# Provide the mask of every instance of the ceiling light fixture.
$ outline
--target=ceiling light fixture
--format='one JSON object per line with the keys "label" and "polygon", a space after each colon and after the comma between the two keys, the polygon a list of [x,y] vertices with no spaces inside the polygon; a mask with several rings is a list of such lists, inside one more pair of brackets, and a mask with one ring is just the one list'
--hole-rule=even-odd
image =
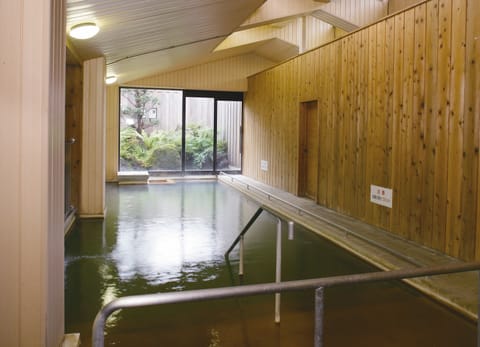
{"label": "ceiling light fixture", "polygon": [[114,75],[110,75],[112,76],[107,76],[105,80],[106,84],[112,84],[116,82],[117,81],[117,77]]}
{"label": "ceiling light fixture", "polygon": [[96,35],[99,31],[99,27],[94,23],[88,22],[90,23],[81,23],[73,26],[70,30],[69,35],[74,38],[79,39],[88,39]]}

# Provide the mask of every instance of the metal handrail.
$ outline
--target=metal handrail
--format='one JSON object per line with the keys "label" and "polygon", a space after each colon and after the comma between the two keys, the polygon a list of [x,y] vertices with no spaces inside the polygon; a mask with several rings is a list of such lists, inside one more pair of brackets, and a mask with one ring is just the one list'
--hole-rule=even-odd
{"label": "metal handrail", "polygon": [[[235,180],[246,186],[247,190],[251,190],[249,189],[252,188],[267,196],[268,200],[274,199],[297,210],[298,214],[301,215],[302,213],[308,215],[317,219],[327,224],[343,231],[346,235],[350,235],[362,240],[391,254],[397,257],[406,261],[411,264],[418,266],[422,266],[422,264],[409,257],[367,237],[360,234],[340,224],[334,222],[326,218],[314,213],[307,210],[297,205],[279,197],[267,191],[245,182],[224,172],[219,172],[219,174],[230,178],[232,182]],[[400,240],[408,242],[410,241],[405,240],[393,234],[389,236],[391,236]]]}
{"label": "metal handrail", "polygon": [[[225,252],[224,257],[229,265],[229,254],[235,247],[239,242],[240,246],[239,276],[244,276],[244,237],[247,232],[257,219],[264,210],[271,213],[278,218],[277,221],[277,229],[276,252],[276,272],[275,276],[276,280],[276,284],[281,282],[281,260],[282,258],[281,241],[282,223],[279,217],[280,214],[275,213],[268,208],[262,205],[262,206],[258,208],[254,215],[251,217],[249,221],[236,238],[232,243],[228,250]],[[280,324],[280,302],[281,298],[280,293],[275,293],[275,322]],[[289,222],[289,229],[292,228],[293,230],[293,222]]]}
{"label": "metal handrail", "polygon": [[[228,287],[209,289],[139,295],[118,298],[105,305],[97,314],[93,324],[92,341],[93,347],[104,347],[104,329],[107,318],[114,312],[121,309],[166,304],[201,301],[266,294],[309,289],[315,289],[315,327],[314,346],[319,347],[323,346],[323,288],[349,284],[355,284],[429,276],[480,270],[480,261],[471,263],[450,264],[421,268],[412,268],[389,271],[382,271],[370,273],[338,276],[323,278],[290,281],[277,283],[257,284],[233,287]],[[477,318],[477,347],[480,347],[480,320]],[[480,292],[479,290],[478,301],[480,305]]]}
{"label": "metal handrail", "polygon": [[229,254],[242,239],[245,234],[250,228],[263,211],[264,209],[262,205],[255,213],[251,218],[244,228],[242,230],[237,237],[232,243],[228,250],[227,250],[224,255],[226,259],[227,258]]}

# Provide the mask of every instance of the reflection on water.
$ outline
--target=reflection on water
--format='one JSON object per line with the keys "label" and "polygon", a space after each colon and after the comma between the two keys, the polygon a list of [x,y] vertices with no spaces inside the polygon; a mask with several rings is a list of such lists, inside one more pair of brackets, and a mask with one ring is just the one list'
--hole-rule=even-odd
{"label": "reflection on water", "polygon": [[[238,268],[238,250],[231,254],[231,269],[226,265],[222,254],[256,210],[258,206],[230,188],[214,182],[146,186],[125,186],[107,185],[107,215],[105,220],[81,220],[66,240],[65,269],[66,332],[81,332],[82,346],[90,346],[92,322],[99,308],[119,296],[238,285],[238,278],[231,273]],[[217,342],[222,346],[311,346],[313,337],[313,290],[282,295],[282,324],[273,324],[273,296],[265,296],[117,311],[106,323],[106,345],[131,346],[209,346]],[[475,331],[473,325],[401,284],[381,284],[352,286],[327,290],[325,332],[327,346],[475,346]],[[296,227],[295,241],[288,241],[284,232],[282,271],[283,280],[289,280],[374,271],[371,267],[302,228]],[[263,212],[246,237],[245,283],[274,282],[276,219]]]}

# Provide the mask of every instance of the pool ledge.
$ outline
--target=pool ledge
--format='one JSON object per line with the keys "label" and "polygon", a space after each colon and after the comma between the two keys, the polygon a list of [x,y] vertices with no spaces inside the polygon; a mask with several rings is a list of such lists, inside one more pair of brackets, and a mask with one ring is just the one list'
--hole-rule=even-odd
{"label": "pool ledge", "polygon": [[[385,271],[415,267],[425,267],[462,261],[403,238],[381,229],[321,206],[312,201],[269,186],[241,175],[219,175],[218,180],[235,188],[259,203],[264,205],[295,222],[315,232],[366,261]],[[476,272],[461,273],[404,280],[414,287],[473,320],[477,320],[477,296],[478,276]],[[270,199],[264,192],[289,202],[311,213],[320,216],[322,220],[306,214],[300,214],[298,209],[289,206],[275,199]],[[262,192],[254,188],[260,188]]]}
{"label": "pool ledge", "polygon": [[70,334],[65,334],[62,343],[61,347],[79,347],[80,345],[80,334],[78,333],[74,333]]}

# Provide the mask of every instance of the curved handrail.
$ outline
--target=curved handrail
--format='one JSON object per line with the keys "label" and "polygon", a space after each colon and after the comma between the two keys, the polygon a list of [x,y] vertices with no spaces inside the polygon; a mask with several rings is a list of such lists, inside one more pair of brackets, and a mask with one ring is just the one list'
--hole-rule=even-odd
{"label": "curved handrail", "polygon": [[[449,264],[423,268],[412,268],[389,271],[383,271],[368,273],[337,276],[321,278],[291,281],[276,283],[256,284],[240,286],[186,291],[138,295],[118,298],[105,305],[97,314],[93,324],[92,341],[93,347],[104,347],[104,330],[106,321],[111,314],[119,309],[177,303],[201,301],[276,293],[309,289],[318,289],[349,284],[355,284],[411,278],[480,270],[480,261],[471,263]],[[323,305],[323,296],[320,289],[316,294],[316,327],[315,336],[316,346],[322,346],[321,337],[323,333],[322,321],[323,307],[317,307]],[[480,347],[480,320],[477,320],[477,346]]]}

